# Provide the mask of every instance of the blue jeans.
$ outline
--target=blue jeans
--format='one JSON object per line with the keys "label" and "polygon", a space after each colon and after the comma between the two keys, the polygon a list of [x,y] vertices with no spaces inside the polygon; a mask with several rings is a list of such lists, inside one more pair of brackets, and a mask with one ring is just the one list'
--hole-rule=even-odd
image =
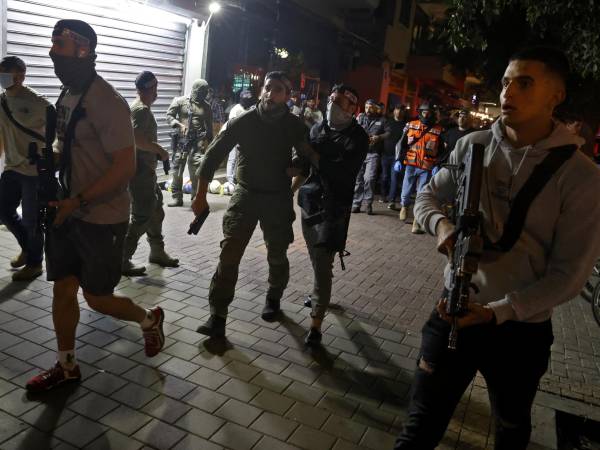
{"label": "blue jeans", "polygon": [[412,201],[411,197],[415,193],[415,187],[418,194],[429,181],[431,177],[431,171],[418,168],[414,166],[407,165],[405,168],[405,172],[403,181],[401,199],[401,203],[403,207],[407,207],[411,205]]}
{"label": "blue jeans", "polygon": [[361,206],[363,199],[367,205],[373,204],[374,190],[377,174],[377,170],[379,163],[379,155],[376,153],[368,153],[365,160],[362,165],[356,179],[355,189],[354,193],[353,206]]}
{"label": "blue jeans", "polygon": [[380,189],[380,193],[382,198],[386,197],[390,187],[393,168],[395,161],[395,155],[381,155],[381,168]]}
{"label": "blue jeans", "polygon": [[[42,263],[43,257],[43,236],[38,225],[38,176],[27,176],[11,170],[5,170],[0,177],[0,220],[16,238],[22,250],[27,256],[26,265],[38,265]],[[17,208],[22,202],[22,218],[17,212]]]}
{"label": "blue jeans", "polygon": [[395,160],[391,168],[391,177],[390,186],[387,197],[388,202],[395,203],[396,200],[401,193],[402,184],[405,172],[405,168],[404,164],[399,172],[394,170],[394,166]]}

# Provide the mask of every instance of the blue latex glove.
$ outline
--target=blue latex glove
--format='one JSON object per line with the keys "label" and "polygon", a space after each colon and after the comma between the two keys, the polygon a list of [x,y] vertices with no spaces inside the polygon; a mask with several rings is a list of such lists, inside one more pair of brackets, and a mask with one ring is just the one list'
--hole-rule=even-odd
{"label": "blue latex glove", "polygon": [[401,161],[397,160],[396,160],[394,164],[393,169],[396,173],[400,173],[402,169],[402,165]]}

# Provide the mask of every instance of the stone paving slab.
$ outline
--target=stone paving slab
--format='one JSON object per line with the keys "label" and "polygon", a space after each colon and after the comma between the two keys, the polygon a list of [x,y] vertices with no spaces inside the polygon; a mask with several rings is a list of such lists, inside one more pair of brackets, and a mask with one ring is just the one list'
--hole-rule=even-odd
{"label": "stone paving slab", "polygon": [[[0,231],[0,449],[84,448],[91,449],[336,449],[390,449],[404,419],[420,340],[420,329],[441,289],[443,258],[435,252],[431,237],[410,235],[410,226],[401,224],[393,213],[376,204],[376,216],[353,215],[349,234],[347,268],[343,273],[336,260],[332,308],[324,323],[325,352],[306,353],[302,341],[310,320],[302,303],[312,284],[312,272],[299,224],[295,222],[296,241],[290,246],[291,280],[283,298],[284,320],[269,324],[260,319],[267,279],[266,248],[259,232],[255,233],[242,260],[236,294],[228,320],[228,339],[225,343],[206,340],[194,330],[208,316],[208,286],[218,258],[222,215],[229,199],[211,195],[211,213],[198,237],[185,234],[192,215],[188,208],[166,208],[167,250],[180,258],[181,267],[168,270],[149,264],[147,278],[122,278],[117,291],[146,306],[160,305],[166,312],[164,351],[153,359],[144,357],[139,327],[91,312],[80,295],[81,319],[77,335],[77,354],[85,380],[79,385],[66,387],[35,399],[28,399],[23,388],[28,377],[53,363],[55,346],[51,313],[52,285],[41,278],[27,284],[10,283],[9,261],[18,249],[10,233]],[[587,416],[597,413],[600,334],[582,300],[578,300],[557,309],[551,369],[541,385],[542,401],[536,401],[533,449],[552,448],[557,444],[551,439],[553,411],[568,397],[569,408]],[[469,387],[439,448],[491,448],[494,437],[484,380],[479,378]],[[148,245],[143,241],[135,257],[142,264],[148,256]]]}

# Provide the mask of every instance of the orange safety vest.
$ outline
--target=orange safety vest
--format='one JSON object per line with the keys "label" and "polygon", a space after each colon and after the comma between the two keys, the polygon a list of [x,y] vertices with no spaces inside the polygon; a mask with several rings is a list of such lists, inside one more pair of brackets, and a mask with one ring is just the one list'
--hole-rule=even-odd
{"label": "orange safety vest", "polygon": [[436,164],[439,151],[439,147],[441,144],[441,135],[443,128],[439,125],[435,125],[427,130],[429,126],[424,124],[419,120],[415,120],[407,123],[407,140],[408,150],[403,164],[414,166],[423,169],[431,171]]}

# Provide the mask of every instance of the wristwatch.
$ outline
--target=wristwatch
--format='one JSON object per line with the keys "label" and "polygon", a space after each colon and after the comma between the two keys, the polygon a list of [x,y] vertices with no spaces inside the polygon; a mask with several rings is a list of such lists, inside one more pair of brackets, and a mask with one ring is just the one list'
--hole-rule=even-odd
{"label": "wristwatch", "polygon": [[80,193],[76,195],[76,198],[79,200],[80,206],[78,207],[82,208],[86,208],[89,204],[89,202],[84,199],[82,193]]}

